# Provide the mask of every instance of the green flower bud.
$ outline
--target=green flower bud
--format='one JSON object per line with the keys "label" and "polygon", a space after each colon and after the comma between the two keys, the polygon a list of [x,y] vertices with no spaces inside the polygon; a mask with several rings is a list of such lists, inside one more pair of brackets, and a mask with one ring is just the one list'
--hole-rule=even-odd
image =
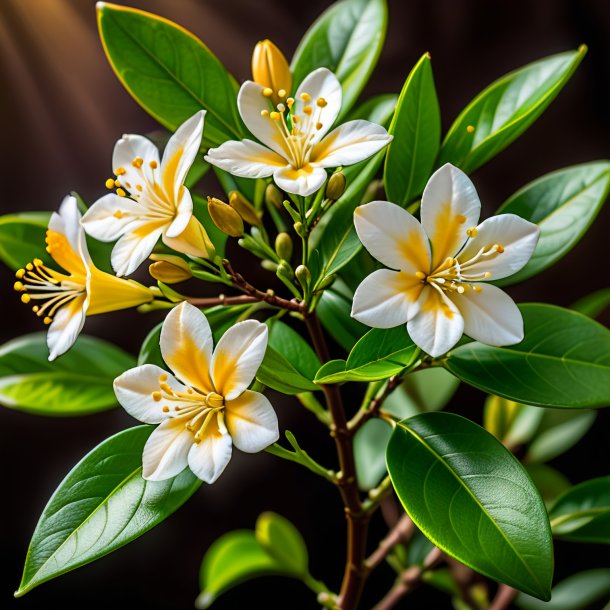
{"label": "green flower bud", "polygon": [[266,203],[273,206],[278,209],[281,209],[283,204],[283,198],[281,193],[279,189],[271,182],[266,188],[265,193],[265,199]]}
{"label": "green flower bud", "polygon": [[283,260],[290,261],[293,251],[293,243],[291,238],[289,234],[285,232],[282,232],[277,235],[275,242],[275,250],[278,256]]}
{"label": "green flower bud", "polygon": [[299,221],[294,223],[293,227],[295,231],[299,236],[304,237],[306,236],[306,228],[304,224]]}
{"label": "green flower bud", "polygon": [[242,194],[237,191],[232,191],[229,195],[229,204],[241,217],[245,221],[251,225],[260,225],[260,219],[254,207]]}
{"label": "green flower bud", "polygon": [[341,172],[337,172],[332,174],[327,184],[325,195],[326,195],[326,198],[333,200],[337,200],[344,194],[346,187],[346,180],[345,175]]}
{"label": "green flower bud", "polygon": [[303,265],[299,265],[294,272],[301,285],[306,290],[311,280],[311,274],[308,268]]}
{"label": "green flower bud", "polygon": [[218,199],[208,197],[208,210],[211,218],[215,225],[223,232],[233,237],[239,237],[243,235],[244,231],[244,225],[241,217],[232,207]]}
{"label": "green flower bud", "polygon": [[276,271],[276,275],[281,278],[291,281],[294,277],[294,274],[290,266],[286,261],[282,261],[278,266]]}

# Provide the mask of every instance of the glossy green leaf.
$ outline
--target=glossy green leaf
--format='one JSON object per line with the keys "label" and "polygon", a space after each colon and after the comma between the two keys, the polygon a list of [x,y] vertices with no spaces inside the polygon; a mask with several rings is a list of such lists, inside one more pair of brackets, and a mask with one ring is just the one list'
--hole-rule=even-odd
{"label": "glossy green leaf", "polygon": [[572,575],[557,584],[552,590],[552,599],[548,602],[543,602],[524,594],[520,594],[515,601],[516,606],[524,610],[584,610],[588,608],[598,608],[591,605],[601,600],[606,601],[610,598],[610,569],[601,568],[589,570]]}
{"label": "glossy green leaf", "polygon": [[302,336],[292,328],[283,322],[278,320],[271,320],[268,322],[270,329],[268,344],[277,351],[281,353],[291,365],[305,376],[312,380],[320,366],[320,362],[314,350]]}
{"label": "glossy green leaf", "polygon": [[566,168],[546,175],[527,185],[512,196],[499,208],[498,213],[512,213],[522,217],[538,225],[541,231],[539,240],[532,257],[523,269],[517,273],[497,282],[498,285],[510,285],[534,276],[555,263],[575,246],[597,215],[610,190],[610,162],[602,161]]}
{"label": "glossy green leaf", "polygon": [[380,94],[372,97],[354,108],[345,119],[347,121],[363,119],[384,126],[388,125],[395,111],[399,95],[393,94]]}
{"label": "glossy green leaf", "polygon": [[180,26],[161,17],[140,10],[107,3],[98,3],[98,23],[100,35],[107,57],[119,80],[138,103],[152,116],[171,131],[175,131],[184,121],[202,109],[206,110],[203,147],[215,146],[229,139],[240,139],[245,133],[237,110],[236,99],[238,85],[215,55],[195,36]]}
{"label": "glossy green leaf", "polygon": [[394,137],[389,147],[385,162],[384,173],[384,183],[387,199],[397,204],[404,206],[421,194],[432,171],[440,147],[441,125],[440,109],[438,103],[430,59],[430,55],[426,52],[415,66],[407,78],[402,90],[389,131]]}
{"label": "glossy green leaf", "polygon": [[296,575],[305,576],[308,572],[308,554],[306,545],[300,533],[292,523],[277,513],[265,512],[258,517],[256,524],[255,533],[258,543],[287,571]]}
{"label": "glossy green leaf", "polygon": [[553,503],[559,496],[571,488],[571,483],[563,474],[554,468],[545,464],[527,464],[525,467],[532,480],[539,491],[547,507]]}
{"label": "glossy green leaf", "polygon": [[316,373],[315,382],[319,384],[340,383],[347,381],[372,381],[386,379],[399,373],[411,364],[420,352],[409,337],[404,327],[397,327],[392,329],[371,329],[354,347],[348,357],[347,361],[331,361],[322,366]]}
{"label": "glossy green leaf", "polygon": [[354,103],[365,85],[376,64],[384,42],[387,25],[387,8],[385,0],[343,0],[334,4],[318,18],[305,34],[294,54],[291,66],[295,89],[309,73],[318,68],[325,67],[334,72],[341,83],[343,91],[343,100],[342,109],[339,119],[347,113]]}
{"label": "glossy green leaf", "polygon": [[450,162],[470,174],[505,148],[527,129],[544,111],[568,81],[585,55],[587,48],[583,46],[576,51],[563,53],[542,59],[506,75],[481,92],[459,115],[449,130],[442,145],[437,166]]}
{"label": "glossy green leaf", "polygon": [[578,312],[593,318],[597,318],[604,310],[610,306],[610,288],[605,288],[592,293],[580,299],[572,304],[571,308]]}
{"label": "glossy green leaf", "polygon": [[610,544],[610,477],[606,476],[590,480],[575,486],[562,494],[550,508],[549,513],[553,534],[558,537],[577,542],[601,543]]}
{"label": "glossy green leaf", "polygon": [[443,361],[443,366],[462,380],[489,393],[496,394],[515,401],[533,405],[571,408],[586,407],[592,408],[610,405],[610,331],[596,322],[578,313],[555,306],[539,304],[520,305],[525,327],[525,339],[517,345],[502,347],[491,347],[474,341],[452,350]]}
{"label": "glossy green leaf", "polygon": [[139,426],[121,432],[104,441],[81,460],[61,483],[45,508],[34,533],[27,555],[22,580],[16,596],[20,596],[42,583],[97,559],[125,545],[153,528],[179,508],[196,490],[201,482],[187,469],[175,478],[157,482],[145,481],[141,476],[143,447],[152,430],[153,426]]}
{"label": "glossy green leaf", "polygon": [[387,447],[387,462],[393,485],[409,516],[435,545],[476,571],[542,599],[549,600],[553,569],[553,551],[550,527],[542,499],[521,464],[503,445],[481,427],[457,415],[437,412],[421,414],[398,423]]}
{"label": "glossy green leaf", "polygon": [[100,339],[81,335],[70,350],[53,362],[48,361],[49,354],[46,342],[46,333],[34,333],[12,340],[0,347],[0,404],[10,408],[40,415],[55,416],[67,416],[82,415],[114,408],[117,404],[113,389],[113,380],[135,364],[135,359],[119,348]]}

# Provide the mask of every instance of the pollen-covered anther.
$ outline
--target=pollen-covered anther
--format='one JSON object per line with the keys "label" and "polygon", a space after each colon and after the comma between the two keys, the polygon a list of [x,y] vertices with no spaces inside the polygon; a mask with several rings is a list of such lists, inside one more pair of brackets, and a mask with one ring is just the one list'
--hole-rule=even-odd
{"label": "pollen-covered anther", "polygon": [[484,273],[484,277],[487,278],[491,277],[491,272],[488,271]]}
{"label": "pollen-covered anther", "polygon": [[21,301],[25,304],[29,303],[31,299],[31,296],[28,294],[22,294],[21,299]]}
{"label": "pollen-covered anther", "polygon": [[286,104],[289,109],[292,108],[293,105],[295,101],[294,98],[290,97],[286,99]]}
{"label": "pollen-covered anther", "polygon": [[280,98],[284,98],[287,94],[286,90],[284,89],[279,89],[278,91],[278,95]]}
{"label": "pollen-covered anther", "polygon": [[503,253],[505,250],[503,246],[499,244],[495,244],[494,247],[497,253]]}
{"label": "pollen-covered anther", "polygon": [[19,281],[18,281],[14,283],[14,290],[20,292],[24,292],[26,289],[23,283]]}
{"label": "pollen-covered anther", "polygon": [[25,269],[21,268],[15,273],[15,277],[18,279],[22,279],[24,276],[26,272]]}
{"label": "pollen-covered anther", "polygon": [[124,213],[120,210],[116,210],[113,214],[114,217],[118,219],[120,219],[124,217]]}
{"label": "pollen-covered anther", "polygon": [[277,104],[277,110],[281,113],[282,113],[286,110],[286,106],[282,103],[278,103],[280,104]]}
{"label": "pollen-covered anther", "polygon": [[321,108],[327,107],[328,103],[325,98],[321,97],[316,100],[316,105]]}
{"label": "pollen-covered anther", "polygon": [[139,169],[140,168],[141,168],[144,162],[143,158],[137,157],[132,161],[132,166]]}
{"label": "pollen-covered anther", "polygon": [[162,410],[164,413],[168,413],[170,411],[170,407],[168,405],[164,405],[162,408]]}
{"label": "pollen-covered anther", "polygon": [[162,399],[162,395],[161,392],[157,391],[153,391],[155,392],[152,392],[152,397],[154,401],[158,402]]}
{"label": "pollen-covered anther", "polygon": [[269,111],[265,109],[262,109],[260,113],[261,117],[268,117],[269,115]]}
{"label": "pollen-covered anther", "polygon": [[469,237],[474,238],[478,233],[478,229],[475,227],[473,227],[466,230],[466,233]]}
{"label": "pollen-covered anther", "polygon": [[305,102],[306,102],[310,101],[311,97],[309,93],[304,92],[300,94],[300,99]]}
{"label": "pollen-covered anther", "polygon": [[124,197],[126,196],[126,192],[122,188],[118,188],[116,192],[116,194],[120,197]]}
{"label": "pollen-covered anther", "polygon": [[149,163],[149,167],[154,170],[155,169],[159,166],[158,165],[157,161],[153,160],[152,159]]}
{"label": "pollen-covered anther", "polygon": [[269,114],[269,115],[271,119],[272,120],[276,121],[280,119],[281,118],[281,114],[279,112],[273,111]]}
{"label": "pollen-covered anther", "polygon": [[415,275],[418,279],[423,280],[427,278],[426,274],[421,271],[417,271],[416,270]]}
{"label": "pollen-covered anther", "polygon": [[322,129],[323,125],[323,123],[319,122],[317,122],[316,125],[316,129],[318,130]]}
{"label": "pollen-covered anther", "polygon": [[267,87],[262,90],[262,95],[267,98],[271,97],[273,95],[273,91],[271,88]]}
{"label": "pollen-covered anther", "polygon": [[167,374],[161,374],[159,377],[159,382],[161,383],[166,382],[168,378]]}
{"label": "pollen-covered anther", "polygon": [[307,115],[311,115],[313,111],[313,108],[310,106],[304,106],[303,108],[303,112]]}
{"label": "pollen-covered anther", "polygon": [[52,321],[52,318],[50,316],[46,316],[43,320],[43,322],[45,325],[49,325]]}
{"label": "pollen-covered anther", "polygon": [[114,181],[114,185],[115,187],[119,187],[121,186],[121,182],[117,179],[115,180]]}
{"label": "pollen-covered anther", "polygon": [[114,188],[114,184],[115,182],[113,178],[108,178],[105,182],[105,184],[106,188],[111,190]]}

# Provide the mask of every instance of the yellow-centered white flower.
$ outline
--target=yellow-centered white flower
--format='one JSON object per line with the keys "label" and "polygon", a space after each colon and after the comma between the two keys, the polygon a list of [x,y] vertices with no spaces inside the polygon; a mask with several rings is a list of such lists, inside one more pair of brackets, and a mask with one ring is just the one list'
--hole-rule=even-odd
{"label": "yellow-centered white flower", "polygon": [[489,345],[500,346],[518,343],[523,339],[523,322],[521,314],[513,300],[499,288],[485,282],[501,279],[511,275],[523,268],[534,252],[541,231],[536,225],[514,214],[503,214],[491,217],[479,224],[480,202],[473,184],[463,171],[447,163],[432,175],[424,191],[421,203],[421,223],[403,208],[386,201],[375,201],[357,208],[354,215],[355,228],[361,241],[374,258],[389,268],[375,271],[360,284],[354,295],[352,316],[368,326],[379,328],[391,328],[406,323],[409,335],[422,350],[435,357],[445,353],[455,345],[464,333],[474,339]]}
{"label": "yellow-centered white flower", "polygon": [[121,279],[100,270],[95,266],[89,255],[76,199],[69,195],[63,201],[58,212],[52,214],[46,235],[47,251],[53,259],[65,272],[59,272],[45,265],[41,259],[35,259],[24,268],[17,271],[14,287],[21,295],[22,302],[31,305],[34,312],[49,326],[47,341],[50,354],[48,360],[53,360],[65,352],[73,345],[82,329],[87,316],[133,307],[153,300],[153,294],[149,289],[132,280]]}
{"label": "yellow-centered white flower", "polygon": [[[241,117],[250,131],[264,146],[251,140],[225,142],[220,147],[209,150],[205,160],[235,175],[250,178],[273,177],[278,186],[287,192],[303,196],[311,195],[323,185],[327,177],[326,168],[350,165],[368,158],[389,143],[392,138],[383,127],[365,120],[353,120],[341,125],[328,134],[341,109],[342,97],[341,85],[335,75],[326,68],[318,68],[305,78],[292,98],[286,90],[275,91],[252,81],[246,81],[240,89],[237,102]],[[273,99],[280,99],[280,103],[274,104]]]}
{"label": "yellow-centered white flower", "polygon": [[143,478],[150,480],[164,480],[175,476],[188,466],[196,476],[208,483],[213,483],[225,469],[231,457],[233,444],[242,451],[252,453],[260,451],[277,440],[279,436],[277,416],[265,395],[248,389],[263,359],[267,343],[267,327],[258,321],[248,320],[234,325],[222,337],[213,351],[212,331],[205,315],[192,305],[184,302],[169,313],[162,326],[160,345],[163,359],[174,375],[150,363],[129,370],[115,380],[114,387],[117,398],[128,413],[144,423],[159,424],[148,439],[143,452]]}
{"label": "yellow-centered white flower", "polygon": [[100,241],[109,242],[118,240],[112,251],[111,263],[118,276],[130,275],[149,255],[160,237],[167,246],[176,251],[195,257],[209,258],[213,248],[205,229],[194,215],[191,194],[184,184],[187,174],[200,148],[203,130],[205,111],[201,110],[183,123],[167,142],[161,161],[158,148],[148,139],[139,135],[124,135],[115,145],[112,162],[116,177],[106,180],[106,186],[111,189],[116,188],[116,193],[107,194],[94,203],[83,217],[83,225],[88,233]]}

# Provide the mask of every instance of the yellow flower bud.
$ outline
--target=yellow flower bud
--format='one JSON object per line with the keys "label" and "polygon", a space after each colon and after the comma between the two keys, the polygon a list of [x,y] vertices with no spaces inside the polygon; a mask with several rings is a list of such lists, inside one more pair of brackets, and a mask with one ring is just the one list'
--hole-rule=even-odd
{"label": "yellow flower bud", "polygon": [[346,180],[345,175],[341,172],[337,172],[332,174],[328,182],[326,189],[326,197],[331,200],[337,200],[344,194],[346,187]]}
{"label": "yellow flower bud", "polygon": [[149,258],[155,262],[149,266],[149,273],[153,278],[166,284],[172,284],[188,280],[193,276],[190,268],[186,261],[180,257],[173,255],[169,255],[151,254]]}
{"label": "yellow flower bud", "polygon": [[272,183],[267,185],[265,192],[265,200],[268,205],[271,205],[278,209],[282,209],[283,205],[283,198],[281,193],[279,189]]}
{"label": "yellow flower bud", "polygon": [[244,225],[241,217],[232,207],[216,198],[212,198],[208,197],[208,210],[211,218],[215,225],[223,232],[233,237],[241,237],[244,233]]}
{"label": "yellow flower bud", "polygon": [[277,235],[275,242],[275,248],[276,252],[281,259],[288,261],[290,261],[292,255],[293,249],[293,243],[291,238],[289,234],[285,232],[282,232]]}
{"label": "yellow flower bud", "polygon": [[242,194],[237,191],[232,191],[229,195],[229,204],[241,217],[245,221],[251,225],[256,226],[260,224],[260,219],[254,207]]}
{"label": "yellow flower bud", "polygon": [[[276,104],[290,94],[292,86],[292,76],[288,62],[283,54],[275,44],[269,40],[265,40],[258,43],[255,48],[252,57],[252,70],[253,80],[265,88],[271,89],[272,93],[271,98]],[[284,93],[281,98],[279,92]]]}

